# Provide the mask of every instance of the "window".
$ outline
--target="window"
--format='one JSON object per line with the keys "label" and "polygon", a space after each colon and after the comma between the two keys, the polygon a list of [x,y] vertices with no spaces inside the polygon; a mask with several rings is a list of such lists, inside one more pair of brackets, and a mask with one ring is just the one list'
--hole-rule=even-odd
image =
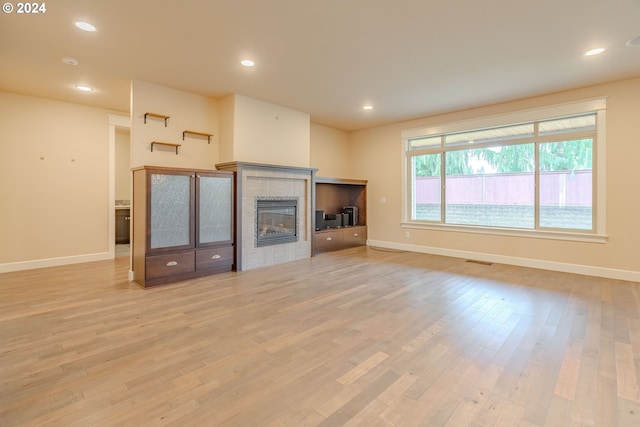
{"label": "window", "polygon": [[453,227],[475,231],[521,231],[529,233],[580,234],[604,234],[604,174],[598,175],[595,169],[599,155],[604,158],[604,99],[530,111],[465,123],[455,123],[444,126],[403,131],[407,177],[405,225],[433,227]]}

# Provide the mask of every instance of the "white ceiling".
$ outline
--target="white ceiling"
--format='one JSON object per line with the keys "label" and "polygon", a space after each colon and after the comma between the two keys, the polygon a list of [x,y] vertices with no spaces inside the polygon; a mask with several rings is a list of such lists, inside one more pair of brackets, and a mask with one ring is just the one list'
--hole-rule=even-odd
{"label": "white ceiling", "polygon": [[[130,80],[137,79],[216,98],[236,93],[309,113],[313,122],[347,130],[352,130],[622,79],[640,75],[640,47],[626,47],[625,41],[640,36],[640,0],[366,0],[47,0],[45,13],[36,15],[0,14],[0,90],[41,96],[128,112]],[[94,33],[81,32],[72,23],[77,20],[89,21],[99,29]],[[82,82],[97,88],[92,94],[77,93],[71,86]],[[607,48],[600,56],[586,57],[582,54],[593,47]],[[67,55],[79,59],[79,66],[69,66],[60,60]],[[249,69],[238,64],[242,58],[255,59],[256,66]],[[361,108],[367,102],[375,106],[370,112]]]}

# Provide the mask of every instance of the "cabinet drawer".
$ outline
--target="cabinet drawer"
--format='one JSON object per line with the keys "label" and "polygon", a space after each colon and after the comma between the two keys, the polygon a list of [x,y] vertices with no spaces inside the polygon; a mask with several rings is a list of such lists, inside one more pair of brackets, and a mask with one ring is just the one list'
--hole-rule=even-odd
{"label": "cabinet drawer", "polygon": [[366,244],[367,234],[367,229],[364,227],[357,227],[353,228],[347,228],[343,229],[344,237],[344,243],[349,246],[353,246],[362,245]]}
{"label": "cabinet drawer", "polygon": [[332,250],[340,248],[343,244],[343,230],[339,229],[319,232],[314,235],[315,250],[319,252]]}
{"label": "cabinet drawer", "polygon": [[194,251],[187,251],[178,253],[150,256],[146,258],[146,278],[147,280],[165,276],[191,272],[195,270],[195,256]]}
{"label": "cabinet drawer", "polygon": [[234,250],[233,246],[226,246],[222,247],[198,250],[196,252],[196,270],[202,270],[228,268],[230,270],[234,262]]}

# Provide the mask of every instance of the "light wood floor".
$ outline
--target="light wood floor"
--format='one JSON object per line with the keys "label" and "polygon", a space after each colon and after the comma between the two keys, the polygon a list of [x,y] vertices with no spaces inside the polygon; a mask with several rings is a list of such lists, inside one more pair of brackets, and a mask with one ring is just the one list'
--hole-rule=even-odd
{"label": "light wood floor", "polygon": [[128,258],[0,275],[0,426],[136,426],[297,426],[564,426],[640,426],[640,286],[634,283],[499,265],[484,265],[444,257],[356,248],[296,262],[239,273],[228,273],[146,291],[127,281]]}

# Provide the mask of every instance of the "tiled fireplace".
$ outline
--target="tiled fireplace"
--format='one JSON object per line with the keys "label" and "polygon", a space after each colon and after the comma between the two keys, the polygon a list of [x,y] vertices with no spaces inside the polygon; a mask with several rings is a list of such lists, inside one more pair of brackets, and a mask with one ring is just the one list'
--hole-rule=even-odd
{"label": "tiled fireplace", "polygon": [[310,257],[312,245],[311,237],[312,229],[312,185],[315,169],[237,162],[216,165],[217,169],[236,171],[236,225],[237,229],[236,244],[236,266],[238,271],[247,270]]}

